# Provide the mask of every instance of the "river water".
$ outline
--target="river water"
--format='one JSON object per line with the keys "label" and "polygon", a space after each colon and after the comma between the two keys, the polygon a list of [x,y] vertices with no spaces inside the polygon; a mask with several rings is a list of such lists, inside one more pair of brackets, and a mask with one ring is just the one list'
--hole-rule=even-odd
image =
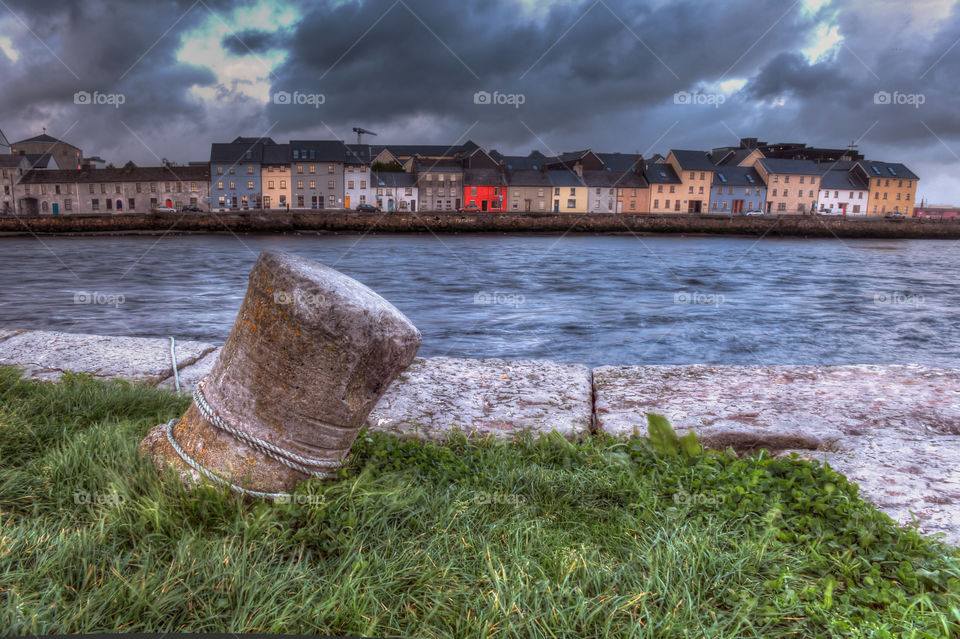
{"label": "river water", "polygon": [[0,327],[224,341],[244,296],[249,271],[261,250],[284,250],[325,263],[367,284],[402,310],[423,332],[422,356],[542,358],[585,364],[880,364],[913,363],[960,367],[960,242],[928,240],[761,239],[750,237],[467,235],[222,235],[167,236],[0,238]]}

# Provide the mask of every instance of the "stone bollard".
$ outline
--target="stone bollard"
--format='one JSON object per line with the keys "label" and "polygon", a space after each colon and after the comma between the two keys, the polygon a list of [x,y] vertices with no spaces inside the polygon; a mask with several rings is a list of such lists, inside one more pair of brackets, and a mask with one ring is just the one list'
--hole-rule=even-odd
{"label": "stone bollard", "polygon": [[421,342],[420,332],[400,311],[369,288],[327,266],[284,252],[263,252],[250,273],[248,289],[233,328],[209,374],[198,387],[193,402],[181,419],[152,428],[138,448],[162,470],[169,465],[178,470],[186,483],[200,483],[204,478],[255,497],[279,497],[313,475],[330,476],[348,453],[363,422],[389,385],[413,360]]}

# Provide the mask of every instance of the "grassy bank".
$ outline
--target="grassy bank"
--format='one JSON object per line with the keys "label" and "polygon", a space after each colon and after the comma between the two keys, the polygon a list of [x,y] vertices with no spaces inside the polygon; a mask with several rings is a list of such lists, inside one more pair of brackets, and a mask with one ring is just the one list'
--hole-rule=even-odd
{"label": "grassy bank", "polygon": [[26,382],[10,369],[0,369],[0,628],[13,635],[105,631],[255,632],[434,637],[612,637],[949,636],[960,632],[960,553],[899,528],[857,496],[855,487],[829,469],[799,461],[705,453],[690,457],[655,453],[645,441],[595,438],[578,445],[551,438],[510,443],[452,441],[448,447],[400,441],[380,434],[361,435],[340,481],[305,484],[292,503],[246,504],[214,488],[187,495],[172,476],[162,480],[134,448],[147,429],[182,413],[189,400],[143,387],[71,377],[58,386]]}

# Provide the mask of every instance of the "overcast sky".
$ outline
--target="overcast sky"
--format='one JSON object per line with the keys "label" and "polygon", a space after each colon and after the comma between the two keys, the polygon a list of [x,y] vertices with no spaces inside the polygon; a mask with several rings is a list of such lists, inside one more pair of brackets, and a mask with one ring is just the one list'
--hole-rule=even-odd
{"label": "overcast sky", "polygon": [[855,142],[868,158],[903,163],[921,176],[918,198],[960,204],[955,178],[960,169],[960,19],[955,2],[934,0],[727,0],[723,2],[600,0],[344,0],[327,2],[187,0],[0,0],[0,128],[11,142],[46,131],[118,165],[131,160],[144,166],[166,158],[179,162],[208,159],[210,142],[266,134],[279,142],[294,138],[354,139],[354,125],[377,132],[374,143],[457,143],[471,139],[485,148],[525,154],[534,148],[550,154],[582,148],[650,154],[675,148],[708,149],[747,137],[841,147]]}

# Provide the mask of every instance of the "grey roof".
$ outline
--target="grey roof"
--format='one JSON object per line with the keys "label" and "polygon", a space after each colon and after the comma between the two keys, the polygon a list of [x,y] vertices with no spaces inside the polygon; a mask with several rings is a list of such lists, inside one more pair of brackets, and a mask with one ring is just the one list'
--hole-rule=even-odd
{"label": "grey roof", "polygon": [[783,159],[777,158],[763,158],[758,160],[758,164],[761,164],[769,173],[774,174],[801,175],[819,175],[823,172],[816,163],[810,160]]}
{"label": "grey roof", "polygon": [[0,168],[7,168],[20,167],[22,163],[26,160],[26,156],[19,154],[0,154]]}
{"label": "grey roof", "polygon": [[548,170],[547,174],[550,180],[551,186],[568,187],[581,187],[585,185],[582,179],[574,172],[567,170]]}
{"label": "grey roof", "polygon": [[728,149],[723,151],[717,150],[711,154],[711,159],[717,166],[735,166],[747,158],[752,153],[758,149],[751,148],[738,148],[734,149]]}
{"label": "grey roof", "polygon": [[47,153],[40,154],[24,154],[30,164],[31,168],[38,169],[47,169],[50,165],[52,161],[56,163],[51,154]]}
{"label": "grey roof", "polygon": [[716,167],[712,184],[715,186],[732,186],[755,187],[765,188],[766,186],[758,172],[752,167],[729,166],[725,165]]}
{"label": "grey roof", "polygon": [[677,161],[682,170],[712,171],[716,168],[709,155],[706,151],[688,150],[673,150],[672,148],[671,152],[677,160]]}
{"label": "grey roof", "polygon": [[[589,187],[601,187],[616,188],[621,177],[625,175],[623,172],[617,172],[604,170],[602,171],[584,171],[582,179],[585,185]],[[629,170],[626,174],[630,174]]]}
{"label": "grey roof", "polygon": [[506,185],[506,181],[502,172],[498,169],[466,169],[464,172],[464,185],[486,185],[501,186]]}
{"label": "grey roof", "polygon": [[346,164],[362,164],[364,165],[372,163],[373,158],[380,153],[373,153],[371,145],[367,144],[346,144],[345,146],[347,151],[346,156]]}
{"label": "grey roof", "polygon": [[628,154],[616,153],[598,153],[596,154],[603,162],[606,168],[613,171],[629,171],[633,169],[636,164],[642,157],[638,154]]}
{"label": "grey roof", "polygon": [[817,164],[823,171],[828,171],[836,169],[839,170],[849,170],[858,163],[855,161],[818,161]]}
{"label": "grey roof", "polygon": [[13,143],[12,146],[19,144],[32,143],[40,143],[55,144],[59,143],[66,144],[75,148],[78,148],[71,144],[55,138],[46,134],[39,135]]}
{"label": "grey roof", "polygon": [[837,169],[825,171],[821,180],[820,188],[824,189],[851,190],[867,190],[868,186],[864,182],[861,177],[849,170]]}
{"label": "grey roof", "polygon": [[458,154],[468,154],[474,151],[479,146],[471,141],[459,145],[455,144],[451,145],[434,145],[412,144],[403,145],[395,144],[387,144],[382,147],[387,149],[396,157],[401,157],[408,158],[417,155],[428,157],[438,156],[445,157],[452,157]]}
{"label": "grey roof", "polygon": [[680,184],[681,181],[670,164],[663,162],[650,162],[645,166],[644,176],[650,184]]}
{"label": "grey roof", "polygon": [[[257,143],[212,143],[211,148],[210,163],[229,163],[254,162],[258,163],[262,161],[263,151],[263,144]],[[250,157],[247,159],[247,151],[250,151]]]}
{"label": "grey roof", "polygon": [[508,186],[521,187],[551,187],[551,182],[549,176],[544,171],[536,170],[521,169],[506,172],[506,179]]}
{"label": "grey roof", "polygon": [[543,164],[544,158],[540,157],[520,156],[502,156],[502,160],[506,169],[511,170],[521,170],[530,169],[534,170],[541,169]]}
{"label": "grey roof", "polygon": [[408,188],[416,186],[416,176],[411,173],[401,172],[388,172],[374,172],[371,179],[375,186],[391,188]]}
{"label": "grey roof", "polygon": [[261,143],[270,145],[277,144],[272,138],[266,137],[247,137],[239,136],[232,142],[238,144],[252,144]]}
{"label": "grey roof", "polygon": [[290,148],[289,144],[268,144],[263,147],[262,162],[264,164],[276,165],[281,164],[289,164],[290,160]]}
{"label": "grey roof", "polygon": [[414,165],[417,172],[463,172],[462,160],[446,159],[439,159],[435,160],[427,159],[415,161]]}
{"label": "grey roof", "polygon": [[[339,140],[290,140],[289,144],[291,161],[299,161],[336,162],[345,163],[347,155],[347,148],[343,141]],[[294,151],[298,151],[298,157],[294,158]],[[308,154],[307,158],[302,155],[305,150]],[[311,151],[313,155],[308,155]]]}
{"label": "grey roof", "polygon": [[137,167],[130,164],[121,168],[50,170],[32,170],[27,172],[20,181],[25,184],[44,183],[106,183],[113,182],[188,181],[209,182],[210,176],[209,166]]}
{"label": "grey roof", "polygon": [[620,173],[616,183],[617,188],[648,188],[649,184],[646,178],[641,173],[629,172],[624,173]]}
{"label": "grey roof", "polygon": [[8,140],[3,133],[1,129],[0,131],[0,146],[10,146]]}
{"label": "grey roof", "polygon": [[919,179],[918,176],[911,171],[904,165],[900,163],[891,163],[869,160],[860,160],[856,164],[861,167],[870,178],[890,178]]}

